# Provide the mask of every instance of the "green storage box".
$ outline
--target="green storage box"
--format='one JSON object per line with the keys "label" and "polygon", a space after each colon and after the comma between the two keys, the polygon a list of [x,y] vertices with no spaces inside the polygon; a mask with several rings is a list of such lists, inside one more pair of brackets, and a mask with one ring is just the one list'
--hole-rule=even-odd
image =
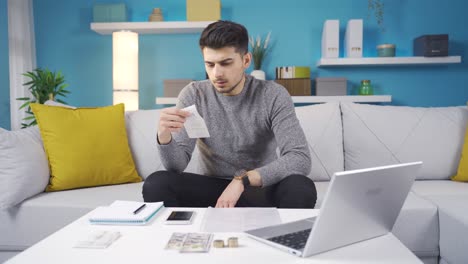
{"label": "green storage box", "polygon": [[126,22],[127,20],[127,10],[126,5],[122,3],[123,4],[94,4],[93,9],[93,22]]}

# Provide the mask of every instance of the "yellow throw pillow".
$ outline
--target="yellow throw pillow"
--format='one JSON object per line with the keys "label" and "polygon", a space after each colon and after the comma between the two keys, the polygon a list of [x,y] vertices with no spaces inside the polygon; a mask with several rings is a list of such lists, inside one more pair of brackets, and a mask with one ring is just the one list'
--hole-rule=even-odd
{"label": "yellow throw pillow", "polygon": [[140,182],[141,178],[137,172],[128,142],[124,116],[124,104],[99,108],[81,108],[75,109],[37,104],[30,104],[37,120],[50,166],[51,178],[45,191],[54,191],[95,186],[136,182]]}
{"label": "yellow throw pillow", "polygon": [[451,177],[452,180],[457,181],[468,182],[468,129],[467,129],[465,134],[464,143],[461,156],[457,173],[455,176]]}

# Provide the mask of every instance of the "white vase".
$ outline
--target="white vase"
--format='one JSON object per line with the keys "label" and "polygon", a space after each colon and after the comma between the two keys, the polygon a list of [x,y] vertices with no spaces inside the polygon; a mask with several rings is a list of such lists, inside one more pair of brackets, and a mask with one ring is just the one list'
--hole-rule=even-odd
{"label": "white vase", "polygon": [[261,80],[265,80],[265,72],[261,70],[255,70],[251,72],[251,75],[257,79]]}

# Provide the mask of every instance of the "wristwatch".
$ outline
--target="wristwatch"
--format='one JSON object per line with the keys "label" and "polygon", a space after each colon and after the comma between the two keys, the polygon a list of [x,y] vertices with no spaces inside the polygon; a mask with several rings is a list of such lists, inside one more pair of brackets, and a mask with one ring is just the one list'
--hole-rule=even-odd
{"label": "wristwatch", "polygon": [[235,180],[239,180],[243,182],[244,187],[250,186],[250,182],[249,178],[247,174],[247,171],[243,169],[242,169],[235,172],[234,177]]}

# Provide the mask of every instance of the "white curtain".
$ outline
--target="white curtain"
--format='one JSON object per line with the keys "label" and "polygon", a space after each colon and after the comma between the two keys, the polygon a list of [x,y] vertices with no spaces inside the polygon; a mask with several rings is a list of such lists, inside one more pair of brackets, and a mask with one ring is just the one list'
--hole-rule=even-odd
{"label": "white curtain", "polygon": [[33,0],[8,0],[8,27],[9,49],[10,90],[10,102],[11,124],[11,130],[16,130],[20,128],[22,120],[26,115],[24,109],[18,111],[18,109],[24,101],[19,101],[15,98],[24,97],[30,97],[31,95],[25,86],[23,86],[27,79],[22,74],[36,68],[35,34],[34,29],[33,4]]}

